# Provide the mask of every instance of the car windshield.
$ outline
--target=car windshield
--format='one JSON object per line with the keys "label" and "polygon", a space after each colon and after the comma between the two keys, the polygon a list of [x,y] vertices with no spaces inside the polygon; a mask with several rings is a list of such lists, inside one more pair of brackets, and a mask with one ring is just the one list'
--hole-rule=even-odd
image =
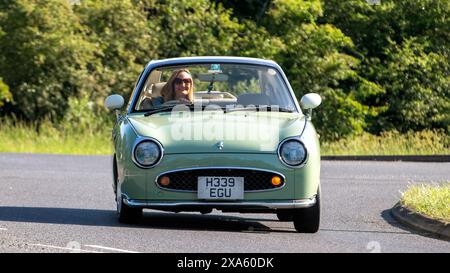
{"label": "car windshield", "polygon": [[182,103],[188,105],[202,105],[202,110],[209,106],[219,107],[226,110],[258,110],[262,109],[272,111],[297,112],[292,96],[279,72],[275,68],[259,65],[216,63],[197,64],[156,68],[150,73],[135,105],[134,111],[151,113],[158,112],[158,110],[165,111],[172,106]]}
{"label": "car windshield", "polygon": [[180,104],[193,105],[202,105],[201,109],[208,107],[218,107],[222,109],[232,111],[258,110],[262,109],[272,111],[297,112],[293,98],[283,78],[277,70],[271,67],[260,65],[217,63],[210,63],[206,64],[195,64],[179,66],[159,67],[150,72],[135,104],[133,111],[151,113],[168,110],[172,106]]}

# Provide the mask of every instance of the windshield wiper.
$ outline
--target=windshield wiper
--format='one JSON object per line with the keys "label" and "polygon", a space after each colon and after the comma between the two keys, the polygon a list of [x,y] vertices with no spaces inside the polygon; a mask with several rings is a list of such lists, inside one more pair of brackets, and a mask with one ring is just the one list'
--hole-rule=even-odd
{"label": "windshield wiper", "polygon": [[226,112],[243,111],[247,111],[266,112],[264,111],[271,112],[285,112],[290,113],[294,112],[293,109],[286,108],[282,107],[276,107],[261,105],[258,106],[250,107],[226,108]]}
{"label": "windshield wiper", "polygon": [[[174,105],[166,106],[150,110],[144,114],[145,117],[149,116],[153,114],[161,112],[165,112],[175,110],[185,110],[187,106],[188,107],[190,111],[197,110],[199,110],[204,111],[208,105],[185,104],[184,104],[176,104]],[[213,109],[208,109],[211,110],[219,110],[215,108],[211,108]],[[179,105],[182,105],[181,108],[178,108]],[[222,109],[223,111],[223,108],[219,108]]]}
{"label": "windshield wiper", "polygon": [[154,109],[148,111],[143,115],[146,117],[156,113],[162,112],[171,111],[175,105],[170,105],[172,106],[167,106]]}

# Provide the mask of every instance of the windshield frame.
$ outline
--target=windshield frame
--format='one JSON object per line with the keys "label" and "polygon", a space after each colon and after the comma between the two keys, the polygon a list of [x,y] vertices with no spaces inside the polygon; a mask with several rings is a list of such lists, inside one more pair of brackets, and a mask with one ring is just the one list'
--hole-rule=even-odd
{"label": "windshield frame", "polygon": [[[212,63],[217,63],[241,65],[250,65],[266,67],[274,69],[278,72],[283,85],[287,89],[292,100],[295,108],[293,113],[298,113],[303,114],[294,93],[284,72],[279,65],[274,62],[260,59],[246,58],[231,58],[205,58],[201,59],[189,58],[181,58],[169,59],[158,61],[152,61],[147,65],[142,74],[138,83],[132,93],[131,102],[128,107],[127,114],[138,113],[144,114],[148,111],[144,110],[134,110],[143,91],[145,83],[153,70],[168,67],[186,66],[193,65],[198,65]],[[185,59],[193,59],[189,61]]]}

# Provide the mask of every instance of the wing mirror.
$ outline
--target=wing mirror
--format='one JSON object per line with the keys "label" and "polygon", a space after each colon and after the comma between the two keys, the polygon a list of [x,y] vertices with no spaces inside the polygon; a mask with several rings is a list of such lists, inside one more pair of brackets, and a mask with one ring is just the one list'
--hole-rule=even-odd
{"label": "wing mirror", "polygon": [[124,103],[124,98],[120,95],[118,95],[114,94],[116,95],[111,95],[106,98],[104,103],[105,107],[109,109],[110,110],[118,110],[123,107]]}
{"label": "wing mirror", "polygon": [[124,103],[124,98],[120,95],[115,94],[107,97],[104,102],[104,106],[108,109],[112,111],[114,110],[116,113],[117,118],[119,118],[120,114],[120,112],[119,110],[123,107]]}
{"label": "wing mirror", "polygon": [[306,113],[308,114],[306,115],[310,118],[312,114],[312,110],[320,105],[322,100],[319,94],[315,93],[308,93],[301,98],[300,103],[301,107],[309,112]]}

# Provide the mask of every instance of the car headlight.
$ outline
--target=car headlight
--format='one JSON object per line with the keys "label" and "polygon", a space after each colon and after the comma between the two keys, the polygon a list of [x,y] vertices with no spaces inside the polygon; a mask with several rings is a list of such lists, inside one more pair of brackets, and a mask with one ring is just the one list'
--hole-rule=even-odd
{"label": "car headlight", "polygon": [[297,167],[301,165],[306,161],[307,155],[307,151],[304,145],[301,141],[294,139],[290,139],[285,141],[280,145],[280,146],[278,151],[280,159],[284,164],[290,167]]}
{"label": "car headlight", "polygon": [[134,161],[137,165],[141,167],[146,168],[152,167],[158,163],[162,157],[162,148],[160,144],[153,140],[147,139],[141,141],[136,145],[133,151],[133,157]]}

